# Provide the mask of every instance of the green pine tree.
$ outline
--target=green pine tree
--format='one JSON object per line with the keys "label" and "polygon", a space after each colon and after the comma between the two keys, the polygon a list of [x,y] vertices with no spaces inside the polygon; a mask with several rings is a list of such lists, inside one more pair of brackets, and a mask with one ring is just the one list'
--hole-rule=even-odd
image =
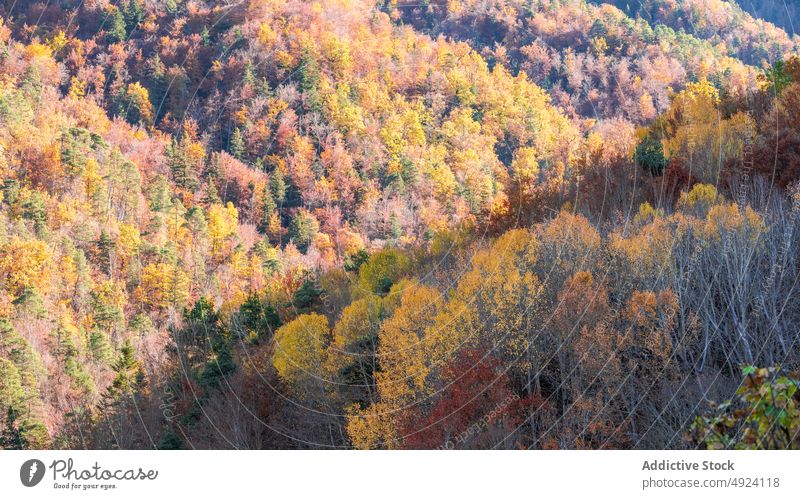
{"label": "green pine tree", "polygon": [[134,31],[144,19],[145,13],[143,9],[137,0],[131,0],[127,3],[124,14],[124,17],[127,28],[130,32]]}
{"label": "green pine tree", "polygon": [[241,161],[243,161],[245,157],[246,153],[246,147],[243,135],[242,134],[241,129],[238,127],[234,129],[234,130],[231,136],[229,147],[230,154]]}
{"label": "green pine tree", "polygon": [[127,37],[125,16],[123,14],[121,10],[115,7],[112,12],[107,16],[104,24],[106,27],[106,38],[109,43],[116,43],[125,41]]}
{"label": "green pine tree", "polygon": [[286,198],[287,186],[282,172],[280,168],[276,168],[271,174],[270,179],[270,190],[274,201],[280,206],[283,204]]}
{"label": "green pine tree", "polygon": [[649,134],[636,146],[634,157],[635,162],[654,177],[661,175],[666,167],[668,162],[665,156],[662,144],[659,139]]}
{"label": "green pine tree", "polygon": [[125,395],[134,395],[142,385],[144,375],[139,361],[135,358],[135,354],[132,346],[129,340],[126,340],[120,350],[119,358],[111,365],[115,375],[111,385],[108,389],[107,396],[113,399],[118,399]]}
{"label": "green pine tree", "polygon": [[265,186],[263,193],[263,198],[260,211],[259,222],[257,227],[260,232],[265,233],[267,232],[273,215],[277,208],[276,204],[269,186]]}

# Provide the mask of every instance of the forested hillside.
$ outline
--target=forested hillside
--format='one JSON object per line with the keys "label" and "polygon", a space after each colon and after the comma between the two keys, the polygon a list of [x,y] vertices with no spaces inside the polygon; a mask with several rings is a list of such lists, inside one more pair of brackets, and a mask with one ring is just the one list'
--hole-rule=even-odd
{"label": "forested hillside", "polygon": [[[771,63],[796,49],[798,40],[770,22],[748,15],[748,11],[757,11],[760,1],[744,0],[740,2],[719,0],[644,0],[633,2],[622,0],[612,0],[610,3],[615,5],[630,15],[642,17],[653,23],[662,24],[690,34],[700,39],[708,41],[721,51],[740,58],[746,62],[759,64],[765,61]],[[794,18],[785,15],[788,11],[781,16],[782,22],[789,24]]]}
{"label": "forested hillside", "polygon": [[571,116],[604,120],[618,118],[637,124],[649,122],[668,107],[672,92],[679,90],[688,82],[707,77],[727,93],[740,96],[755,88],[755,70],[732,56],[725,47],[662,22],[650,22],[646,17],[630,17],[607,2],[588,3],[584,0],[560,0],[548,1],[502,0],[488,2],[472,0],[454,2],[433,2],[427,8],[416,2],[397,2],[397,15],[423,30],[467,41],[490,61],[501,63],[527,75],[550,92]]}
{"label": "forested hillside", "polygon": [[798,16],[800,13],[800,6],[795,3],[784,0],[736,0],[736,2],[741,8],[755,17],[759,18],[774,24],[791,35],[796,34],[800,26],[797,22]]}
{"label": "forested hillside", "polygon": [[[0,5],[0,443],[5,448],[672,448],[716,445],[708,401],[734,398],[743,366],[777,367],[758,379],[765,384],[798,366],[800,203],[800,69],[796,38],[728,2],[652,1],[632,10],[626,3],[573,0],[494,1],[256,0],[243,1],[145,0],[6,1]],[[723,446],[752,444],[733,435]],[[735,420],[727,428],[743,428],[753,422]]]}

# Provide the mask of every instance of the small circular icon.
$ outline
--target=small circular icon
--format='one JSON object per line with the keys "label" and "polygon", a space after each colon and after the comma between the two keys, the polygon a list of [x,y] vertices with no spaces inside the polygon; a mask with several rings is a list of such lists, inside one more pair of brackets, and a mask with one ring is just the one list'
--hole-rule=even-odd
{"label": "small circular icon", "polygon": [[24,462],[20,469],[20,479],[23,485],[27,487],[33,487],[40,483],[40,482],[44,476],[45,470],[45,466],[43,462],[37,459],[31,459]]}

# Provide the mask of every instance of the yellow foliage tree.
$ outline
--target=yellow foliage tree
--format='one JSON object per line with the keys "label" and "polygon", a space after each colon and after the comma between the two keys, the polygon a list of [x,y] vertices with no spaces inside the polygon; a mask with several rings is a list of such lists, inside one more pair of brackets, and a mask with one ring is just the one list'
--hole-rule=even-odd
{"label": "yellow foliage tree", "polygon": [[308,384],[320,386],[325,376],[323,369],[325,362],[327,348],[330,342],[330,330],[327,318],[316,313],[300,315],[292,321],[280,327],[275,334],[275,350],[273,358],[273,364],[280,377],[290,385],[296,394],[300,395],[309,389]]}
{"label": "yellow foliage tree", "polygon": [[232,203],[228,202],[225,206],[218,204],[211,205],[208,210],[208,230],[212,257],[220,260],[224,258],[229,242],[233,240],[237,233],[238,223],[238,210],[234,207]]}
{"label": "yellow foliage tree", "polygon": [[3,288],[16,297],[27,288],[32,287],[43,291],[48,279],[48,275],[51,258],[51,252],[45,243],[35,239],[23,240],[15,235],[10,241],[0,247],[0,282]]}
{"label": "yellow foliage tree", "polygon": [[429,358],[430,342],[426,337],[426,330],[434,325],[436,317],[444,304],[443,298],[437,290],[412,281],[400,282],[392,290],[399,295],[399,304],[391,318],[387,319],[380,328],[378,355],[381,370],[376,374],[377,389],[380,401],[364,410],[349,408],[347,431],[352,443],[359,448],[395,447],[399,445],[396,436],[397,427],[396,420],[401,409],[418,397],[430,392],[432,388],[427,382],[431,369]]}
{"label": "yellow foliage tree", "polygon": [[189,279],[185,272],[179,268],[177,264],[157,263],[148,265],[142,269],[141,281],[136,294],[137,299],[147,306],[159,309],[165,309],[171,306],[180,309],[188,303],[189,295]]}

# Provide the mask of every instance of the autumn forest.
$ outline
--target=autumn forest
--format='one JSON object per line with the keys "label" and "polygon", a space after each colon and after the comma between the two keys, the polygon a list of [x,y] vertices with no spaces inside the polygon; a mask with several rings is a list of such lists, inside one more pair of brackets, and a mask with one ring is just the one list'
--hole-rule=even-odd
{"label": "autumn forest", "polygon": [[0,0],[0,449],[800,449],[800,41],[789,21],[800,9],[775,0],[672,0]]}

